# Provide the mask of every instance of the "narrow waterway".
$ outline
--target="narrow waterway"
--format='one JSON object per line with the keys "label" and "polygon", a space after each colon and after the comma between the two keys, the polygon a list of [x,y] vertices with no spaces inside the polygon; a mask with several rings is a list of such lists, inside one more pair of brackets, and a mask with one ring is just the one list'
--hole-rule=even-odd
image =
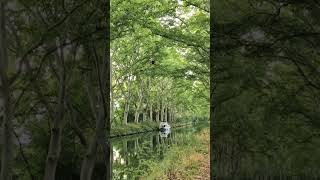
{"label": "narrow waterway", "polygon": [[113,147],[113,167],[112,165],[113,179],[115,180],[128,179],[132,180],[139,179],[140,176],[146,174],[151,164],[159,162],[163,160],[166,155],[166,152],[174,145],[183,145],[188,144],[192,137],[201,130],[204,126],[193,126],[195,127],[188,126],[190,127],[178,128],[173,128],[170,133],[156,132],[152,132],[129,136],[124,137],[114,138],[111,140]]}

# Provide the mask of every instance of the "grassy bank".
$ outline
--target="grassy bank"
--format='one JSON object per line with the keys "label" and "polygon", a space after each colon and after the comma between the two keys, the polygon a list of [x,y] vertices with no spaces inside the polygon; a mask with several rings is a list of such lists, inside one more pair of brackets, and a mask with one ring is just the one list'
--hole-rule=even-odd
{"label": "grassy bank", "polygon": [[190,140],[190,143],[183,146],[174,146],[167,152],[164,160],[160,162],[155,162],[150,166],[150,170],[140,179],[147,180],[152,179],[156,180],[171,179],[175,179],[194,180],[199,179],[204,180],[209,179],[210,166],[209,159],[209,130],[207,127],[194,137],[194,140]]}
{"label": "grassy bank", "polygon": [[[122,125],[116,126],[111,128],[111,137],[117,137],[122,136],[135,134],[148,132],[153,131],[157,131],[159,128],[159,122],[152,122],[146,121],[148,122],[136,123],[129,123],[126,125]],[[186,123],[174,123],[170,124],[172,128],[184,126],[189,125]]]}

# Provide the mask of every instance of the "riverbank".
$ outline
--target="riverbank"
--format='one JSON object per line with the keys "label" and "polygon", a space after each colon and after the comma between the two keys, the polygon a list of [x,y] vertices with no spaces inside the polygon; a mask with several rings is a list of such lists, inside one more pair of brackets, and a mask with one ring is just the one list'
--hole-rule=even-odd
{"label": "riverbank", "polygon": [[[111,130],[111,138],[126,136],[143,133],[155,131],[158,131],[159,129],[159,122],[152,122],[146,121],[148,122],[136,123],[128,123],[127,125],[123,125],[116,127],[112,127]],[[183,127],[188,126],[193,124],[191,123],[170,123],[170,126],[173,128]]]}
{"label": "riverbank", "polygon": [[155,179],[156,180],[168,179],[173,180],[210,180],[210,165],[209,146],[210,144],[209,139],[209,130],[210,129],[206,128],[196,135],[194,139],[188,144],[184,146],[175,146],[170,149],[166,154],[165,158],[162,162],[153,164],[149,172],[140,178],[143,180]]}

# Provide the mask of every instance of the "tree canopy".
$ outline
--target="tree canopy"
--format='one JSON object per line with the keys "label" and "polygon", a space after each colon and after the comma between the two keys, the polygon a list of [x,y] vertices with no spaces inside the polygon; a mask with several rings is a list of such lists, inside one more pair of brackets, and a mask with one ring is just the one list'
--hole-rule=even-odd
{"label": "tree canopy", "polygon": [[[227,154],[224,158],[219,160],[219,153],[215,158],[222,164],[216,172],[222,176],[236,176],[231,172],[236,172],[245,177],[257,175],[282,176],[318,177],[319,163],[319,125],[318,121],[319,111],[319,67],[319,4],[314,1],[241,1],[226,0],[213,2],[213,16],[214,20],[213,31],[215,44],[213,48],[213,72],[215,88],[213,101],[214,107],[214,135],[216,151]],[[229,164],[240,163],[239,168],[225,169]],[[224,145],[231,149],[222,152]]]}

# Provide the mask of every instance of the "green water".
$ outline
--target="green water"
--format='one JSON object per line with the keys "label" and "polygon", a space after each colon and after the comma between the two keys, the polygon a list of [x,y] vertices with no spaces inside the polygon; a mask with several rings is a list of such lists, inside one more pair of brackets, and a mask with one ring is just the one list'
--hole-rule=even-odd
{"label": "green water", "polygon": [[166,156],[166,152],[174,145],[184,145],[190,143],[195,134],[201,130],[204,126],[198,126],[194,127],[189,127],[174,129],[172,129],[170,133],[166,133],[156,132],[146,133],[118,138],[113,138],[111,142],[113,151],[113,163],[112,168],[113,176],[113,180],[119,180],[126,179],[130,180],[139,179],[140,176],[146,174],[150,167],[151,162],[161,162],[164,158]]}

